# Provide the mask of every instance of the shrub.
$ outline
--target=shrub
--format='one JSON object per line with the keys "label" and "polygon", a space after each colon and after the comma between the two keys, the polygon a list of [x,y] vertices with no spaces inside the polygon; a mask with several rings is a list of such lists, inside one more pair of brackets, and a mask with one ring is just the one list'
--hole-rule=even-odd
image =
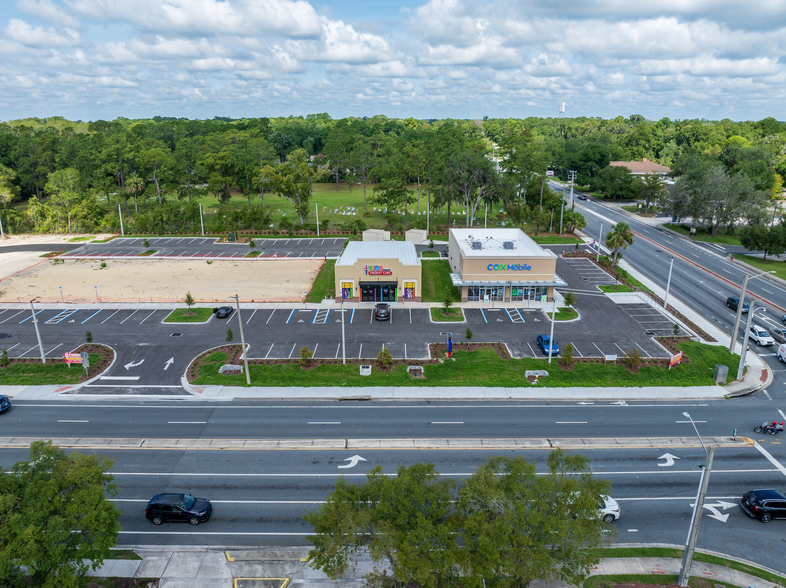
{"label": "shrub", "polygon": [[299,361],[301,365],[306,365],[310,363],[313,357],[313,351],[307,346],[303,346],[299,351],[300,360]]}
{"label": "shrub", "polygon": [[2,367],[6,367],[9,365],[10,361],[8,356],[8,352],[7,348],[3,348],[2,355],[0,355],[0,366]]}
{"label": "shrub", "polygon": [[575,294],[573,291],[569,291],[565,294],[564,299],[564,304],[571,307],[575,305]]}
{"label": "shrub", "polygon": [[574,367],[574,349],[573,344],[569,343],[563,347],[561,356],[558,361],[561,367],[569,369]]}
{"label": "shrub", "polygon": [[390,352],[387,348],[383,348],[378,354],[376,360],[380,368],[387,369],[391,367],[393,360],[392,356]]}
{"label": "shrub", "polygon": [[628,368],[632,371],[636,372],[640,368],[642,361],[639,351],[635,347],[631,351],[626,354],[624,361]]}
{"label": "shrub", "polygon": [[93,341],[93,336],[91,331],[89,330],[87,330],[85,335],[86,343],[92,343]]}
{"label": "shrub", "polygon": [[444,314],[448,314],[453,304],[453,301],[451,296],[450,293],[447,293],[444,300],[442,304],[444,309]]}
{"label": "shrub", "polygon": [[149,241],[146,237],[143,241],[143,245],[145,249],[149,249],[150,245]]}
{"label": "shrub", "polygon": [[680,329],[679,325],[676,323],[675,323],[673,328],[673,332],[674,336],[678,336],[679,335]]}
{"label": "shrub", "polygon": [[234,338],[233,333],[231,328],[227,329],[226,337],[226,341],[229,343],[231,343],[232,342]]}
{"label": "shrub", "polygon": [[473,338],[474,334],[470,327],[467,327],[466,331],[465,332],[465,338],[466,338],[468,342]]}

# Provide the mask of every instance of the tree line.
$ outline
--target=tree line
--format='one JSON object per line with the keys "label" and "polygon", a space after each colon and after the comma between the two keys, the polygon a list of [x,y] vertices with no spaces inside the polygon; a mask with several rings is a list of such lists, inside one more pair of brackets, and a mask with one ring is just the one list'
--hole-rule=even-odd
{"label": "tree line", "polygon": [[[194,120],[160,117],[151,119],[84,122],[55,118],[0,122],[0,216],[6,228],[16,232],[117,231],[120,223],[118,204],[132,231],[197,230],[194,203],[208,198],[217,212],[208,229],[254,228],[279,220],[266,217],[265,194],[277,194],[292,203],[300,226],[308,224],[313,186],[318,182],[344,183],[363,192],[362,213],[371,205],[385,210],[389,225],[413,226],[424,223],[418,214],[429,206],[463,211],[465,226],[476,223],[487,205],[499,205],[525,222],[542,224],[562,203],[547,187],[546,171],[564,180],[571,169],[577,172],[577,183],[616,197],[643,196],[654,201],[662,197],[658,186],[647,186],[608,162],[647,159],[668,165],[691,180],[667,200],[675,216],[692,215],[712,227],[724,225],[736,214],[752,224],[762,217],[763,195],[779,193],[786,168],[786,125],[771,118],[756,122],[647,120],[637,114],[627,118],[429,120],[353,117],[335,120],[325,113],[303,117]],[[232,194],[243,194],[247,210],[261,209],[241,218],[228,203]],[[720,185],[724,201],[705,204],[703,195]],[[11,206],[15,200],[26,203],[25,207]]]}

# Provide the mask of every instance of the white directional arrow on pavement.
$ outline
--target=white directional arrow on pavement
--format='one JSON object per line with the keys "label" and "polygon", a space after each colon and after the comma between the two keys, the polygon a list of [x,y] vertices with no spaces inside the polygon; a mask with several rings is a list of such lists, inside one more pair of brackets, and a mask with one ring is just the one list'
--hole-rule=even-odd
{"label": "white directional arrow on pavement", "polygon": [[[728,514],[722,514],[717,508],[721,508],[724,510],[737,506],[736,504],[719,500],[714,504],[704,504],[704,508],[710,510],[712,514],[708,515],[710,517],[725,523],[730,515]],[[694,503],[689,506],[693,507]]]}
{"label": "white directional arrow on pavement", "polygon": [[125,369],[128,370],[132,367],[136,367],[142,364],[145,360],[143,359],[136,363],[131,363],[133,362],[124,365]]}
{"label": "white directional arrow on pavement", "polygon": [[667,453],[656,459],[664,459],[667,461],[664,463],[658,463],[658,466],[664,467],[673,466],[675,459],[680,459],[680,458],[671,454]]}
{"label": "white directional arrow on pavement", "polygon": [[169,359],[165,364],[164,370],[166,371],[170,365],[171,365],[174,363],[174,359],[173,357]]}
{"label": "white directional arrow on pavement", "polygon": [[592,405],[595,403],[593,402],[580,402],[577,404],[582,405]]}
{"label": "white directional arrow on pavement", "polygon": [[626,401],[622,401],[623,400],[614,402],[610,403],[613,405],[627,406],[627,405]]}
{"label": "white directional arrow on pavement", "polygon": [[367,461],[367,460],[358,455],[357,455],[347,458],[343,461],[349,461],[350,463],[346,465],[341,465],[337,467],[340,469],[354,468],[360,461]]}

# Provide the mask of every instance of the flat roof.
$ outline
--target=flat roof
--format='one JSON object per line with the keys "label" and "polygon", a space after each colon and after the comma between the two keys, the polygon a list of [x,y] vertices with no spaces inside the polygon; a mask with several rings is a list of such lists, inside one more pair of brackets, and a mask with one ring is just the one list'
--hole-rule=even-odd
{"label": "flat roof", "polygon": [[336,263],[337,266],[354,266],[359,259],[373,260],[398,259],[403,265],[420,266],[421,262],[417,255],[414,243],[409,241],[350,241],[344,251]]}
{"label": "flat roof", "polygon": [[486,258],[490,257],[513,258],[530,257],[553,258],[557,255],[548,250],[543,249],[521,230],[514,228],[472,228],[470,229],[450,229],[461,251],[463,257],[475,257]]}

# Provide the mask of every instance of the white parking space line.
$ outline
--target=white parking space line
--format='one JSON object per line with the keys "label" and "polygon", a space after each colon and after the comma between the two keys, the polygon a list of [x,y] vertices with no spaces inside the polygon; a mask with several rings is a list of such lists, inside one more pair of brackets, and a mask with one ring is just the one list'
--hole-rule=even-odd
{"label": "white parking space line", "polygon": [[144,322],[154,314],[158,311],[156,310],[155,310],[152,312],[139,323],[140,324],[144,323]]}
{"label": "white parking space line", "polygon": [[177,422],[179,421],[170,421],[166,424],[206,424],[206,422],[204,421],[193,421],[189,422],[185,421]]}
{"label": "white parking space line", "polygon": [[407,352],[406,343],[404,343],[404,358],[406,361],[407,357]]}
{"label": "white parking space line", "polygon": [[579,354],[580,357],[584,357],[583,356],[579,350],[577,349],[576,345],[571,342],[571,346],[572,345],[575,352]]}
{"label": "white parking space line", "polygon": [[16,344],[11,347],[7,348],[7,351],[10,351],[22,343],[18,343]]}
{"label": "white parking space line", "polygon": [[435,421],[430,423],[430,424],[437,425],[447,425],[464,424],[464,422],[462,421],[448,422],[450,421],[440,422]]}
{"label": "white parking space line", "polygon": [[585,421],[558,421],[554,423],[557,424],[587,424],[587,422]]}
{"label": "white parking space line", "polygon": [[640,348],[648,357],[652,357],[642,346],[637,343],[636,342],[636,346]]}
{"label": "white parking space line", "polygon": [[339,352],[341,347],[341,344],[338,344],[335,357],[334,359],[337,359],[338,357]]}
{"label": "white parking space line", "polygon": [[267,320],[265,324],[268,324],[269,322],[272,318],[275,312],[275,308]]}
{"label": "white parking space line", "polygon": [[290,360],[297,344],[295,344],[297,343],[293,344],[292,350],[291,350],[289,355],[288,357]]}
{"label": "white parking space line", "polygon": [[63,423],[87,423],[90,421],[88,420],[59,420],[56,422]]}
{"label": "white parking space line", "polygon": [[60,343],[47,352],[46,351],[45,356],[51,354],[53,351],[64,344]]}
{"label": "white parking space line", "polygon": [[361,342],[359,352],[358,359],[361,359],[362,348],[362,344]]}
{"label": "white parking space line", "polygon": [[83,324],[89,320],[94,316],[101,312],[101,310],[98,310],[92,314],[85,319],[79,324]]}
{"label": "white parking space line", "polygon": [[17,357],[22,357],[31,351],[32,351],[37,348],[37,345],[32,347],[23,353],[19,356]]}
{"label": "white parking space line", "polygon": [[122,321],[121,322],[120,324],[122,324],[125,322],[135,314],[140,309],[136,309],[138,310],[135,310],[127,317]]}
{"label": "white parking space line", "polygon": [[623,355],[626,355],[626,353],[615,341],[615,345],[620,351]]}
{"label": "white parking space line", "polygon": [[249,324],[254,315],[257,311],[259,309],[255,309],[252,314],[247,321],[247,324]]}
{"label": "white parking space line", "polygon": [[4,323],[25,311],[23,310],[14,314],[7,318],[1,323],[0,324]]}
{"label": "white parking space line", "polygon": [[412,310],[410,307],[409,312],[410,324],[412,324]]}
{"label": "white parking space line", "polygon": [[529,347],[531,352],[533,356],[533,358],[536,354],[534,350],[531,346],[529,342],[527,342],[528,347]]}
{"label": "white parking space line", "polygon": [[103,321],[100,323],[103,324],[113,317],[113,316],[119,312],[120,312],[120,309],[119,309],[113,313]]}
{"label": "white parking space line", "polygon": [[342,423],[340,421],[330,422],[325,421],[327,422],[309,422],[306,424],[313,425],[338,425]]}
{"label": "white parking space line", "polygon": [[275,344],[271,344],[270,348],[267,353],[265,357],[265,359],[267,359]]}
{"label": "white parking space line", "polygon": [[605,356],[605,355],[601,349],[593,342],[593,344],[598,350],[600,354]]}
{"label": "white parking space line", "polygon": [[318,343],[317,343],[314,348],[313,353],[313,357],[316,357],[317,350],[318,346]]}

